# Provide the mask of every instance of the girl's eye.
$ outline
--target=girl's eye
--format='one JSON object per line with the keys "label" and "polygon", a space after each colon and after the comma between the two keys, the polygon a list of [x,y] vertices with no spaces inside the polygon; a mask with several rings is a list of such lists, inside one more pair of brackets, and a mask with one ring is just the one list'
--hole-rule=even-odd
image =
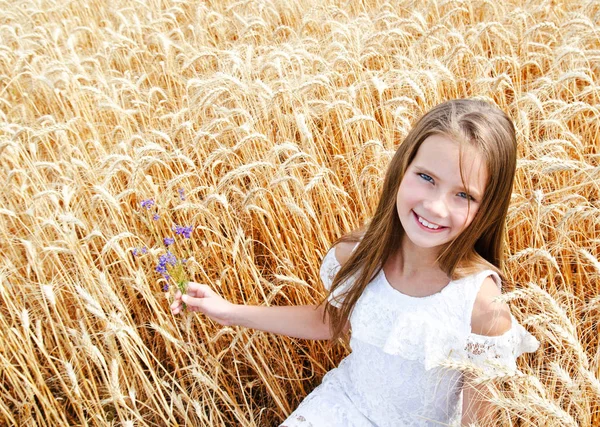
{"label": "girl's eye", "polygon": [[432,183],[434,182],[433,178],[428,175],[423,173],[419,173],[418,175],[423,179],[427,181]]}
{"label": "girl's eye", "polygon": [[458,196],[471,201],[475,201],[475,199],[471,196],[464,192],[460,192],[459,191]]}

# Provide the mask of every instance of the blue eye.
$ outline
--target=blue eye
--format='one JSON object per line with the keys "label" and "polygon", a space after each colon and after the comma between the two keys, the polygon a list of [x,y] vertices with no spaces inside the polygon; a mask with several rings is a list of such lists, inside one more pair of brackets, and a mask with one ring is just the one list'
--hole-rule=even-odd
{"label": "blue eye", "polygon": [[422,173],[418,173],[419,176],[426,181],[433,183],[435,183],[434,182],[433,178],[426,174]]}
{"label": "blue eye", "polygon": [[458,196],[471,201],[475,201],[475,199],[471,196],[464,192],[460,192],[459,191]]}

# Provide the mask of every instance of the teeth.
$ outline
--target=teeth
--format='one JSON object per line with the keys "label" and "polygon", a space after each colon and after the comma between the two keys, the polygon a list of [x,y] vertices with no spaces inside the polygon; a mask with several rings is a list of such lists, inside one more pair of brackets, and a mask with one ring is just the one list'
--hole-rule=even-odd
{"label": "teeth", "polygon": [[433,229],[439,229],[440,227],[440,226],[432,224],[423,219],[424,218],[418,217],[418,221],[422,224],[428,228]]}

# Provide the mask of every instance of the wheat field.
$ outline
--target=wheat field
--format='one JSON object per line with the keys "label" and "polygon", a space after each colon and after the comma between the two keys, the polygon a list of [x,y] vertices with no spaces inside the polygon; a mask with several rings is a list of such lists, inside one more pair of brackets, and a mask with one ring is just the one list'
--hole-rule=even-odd
{"label": "wheat field", "polygon": [[[199,314],[171,315],[168,305],[174,291],[162,292],[165,281],[153,268],[173,224],[193,225],[187,268],[194,281],[208,284],[232,302],[265,305],[315,304],[326,294],[318,276],[320,260],[335,239],[366,222],[375,208],[388,161],[416,119],[436,104],[452,98],[477,97],[495,103],[515,120],[519,144],[518,170],[508,221],[506,298],[515,317],[542,342],[539,351],[519,358],[519,375],[488,379],[498,411],[497,425],[544,426],[600,426],[600,199],[600,3],[596,1],[523,0],[489,1],[271,0],[237,1],[151,0],[4,0],[0,2],[0,346],[0,424],[7,425],[163,426],[167,425],[270,426],[282,421],[349,351],[347,345],[294,339],[237,327],[223,327]],[[152,211],[141,208],[141,200],[156,201]],[[134,257],[134,250],[144,247],[148,253]]]}

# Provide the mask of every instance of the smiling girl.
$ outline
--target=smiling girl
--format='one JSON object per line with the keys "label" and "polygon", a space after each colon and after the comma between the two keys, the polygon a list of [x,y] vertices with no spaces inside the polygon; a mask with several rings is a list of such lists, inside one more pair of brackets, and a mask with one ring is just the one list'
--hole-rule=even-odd
{"label": "smiling girl", "polygon": [[472,376],[441,366],[447,360],[468,361],[487,373],[515,371],[517,357],[523,353],[535,351],[539,344],[513,317],[506,303],[496,301],[501,292],[505,221],[510,200],[516,165],[516,143],[514,126],[504,112],[486,102],[475,100],[452,100],[437,106],[421,118],[400,145],[387,170],[379,203],[369,224],[339,239],[325,256],[321,268],[321,277],[330,294],[320,305],[269,307],[237,305],[224,300],[206,285],[190,283],[186,295],[177,294],[171,310],[177,315],[184,301],[192,311],[200,311],[224,325],[239,325],[299,338],[336,340],[351,330],[351,353],[334,369],[325,375],[320,385],[308,395],[281,426],[426,426],[481,422],[492,413],[483,389],[475,384]]}

